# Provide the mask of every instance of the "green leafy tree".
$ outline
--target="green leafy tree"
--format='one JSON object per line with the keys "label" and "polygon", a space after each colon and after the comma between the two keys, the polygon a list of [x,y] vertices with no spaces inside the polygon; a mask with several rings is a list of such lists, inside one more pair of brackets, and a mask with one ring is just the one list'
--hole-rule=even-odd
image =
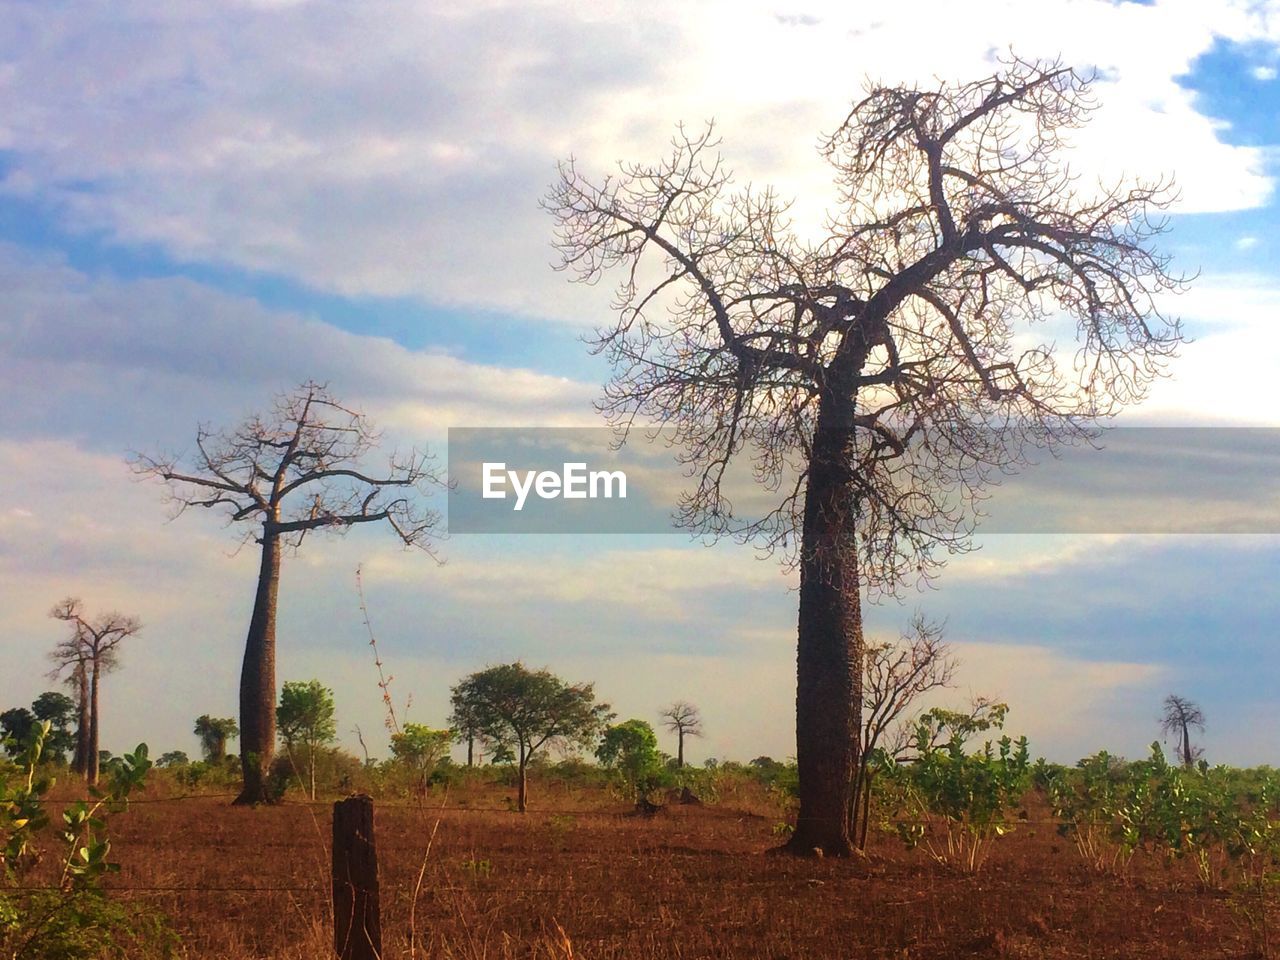
{"label": "green leafy tree", "polygon": [[390,749],[395,759],[413,773],[418,787],[424,789],[438,763],[446,756],[455,737],[453,729],[434,729],[423,724],[405,723],[401,731],[391,736]]}
{"label": "green leafy tree", "polygon": [[5,742],[6,749],[10,756],[19,756],[24,752],[26,743],[37,724],[37,720],[30,710],[20,707],[14,707],[0,713],[0,734]]}
{"label": "green leafy tree", "polygon": [[658,748],[656,735],[650,724],[640,719],[631,719],[606,728],[595,755],[602,765],[617,772],[637,803],[643,803],[651,791],[661,784],[663,770],[663,757]]}
{"label": "green leafy tree", "polygon": [[279,735],[287,750],[296,770],[298,765],[294,759],[299,752],[305,752],[310,798],[316,798],[316,753],[318,748],[336,739],[335,705],[332,690],[323,686],[317,679],[305,682],[284,682],[276,715]]}
{"label": "green leafy tree", "polygon": [[190,764],[190,760],[185,751],[177,750],[173,750],[162,754],[155,762],[156,768],[173,768],[184,767]]}
{"label": "green leafy tree", "polygon": [[72,698],[55,691],[46,691],[38,696],[32,704],[31,710],[36,719],[50,724],[50,729],[44,744],[44,758],[63,763],[75,748],[76,703]]}
{"label": "green leafy tree", "polygon": [[486,668],[465,678],[452,688],[453,713],[449,722],[458,728],[458,717],[467,717],[473,722],[475,731],[489,742],[514,751],[518,772],[518,811],[527,811],[527,765],[538,751],[553,743],[586,746],[592,743],[612,715],[608,705],[595,702],[594,685],[590,683],[569,684],[544,669],[532,671],[519,662]]}
{"label": "green leafy tree", "polygon": [[215,718],[205,713],[195,720],[194,732],[200,740],[202,750],[206,759],[212,763],[221,763],[226,757],[227,740],[239,735],[239,726],[233,718]]}

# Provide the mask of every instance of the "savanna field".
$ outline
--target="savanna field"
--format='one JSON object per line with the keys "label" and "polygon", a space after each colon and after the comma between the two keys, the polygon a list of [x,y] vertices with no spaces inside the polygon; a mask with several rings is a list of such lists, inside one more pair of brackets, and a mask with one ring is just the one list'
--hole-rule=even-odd
{"label": "savanna field", "polygon": [[[1029,769],[1022,799],[990,817],[1000,830],[957,830],[989,839],[974,870],[963,856],[947,858],[947,817],[917,807],[920,843],[907,846],[894,787],[879,788],[865,855],[849,859],[784,857],[772,852],[785,836],[789,810],[785,767],[737,766],[688,773],[706,802],[684,804],[673,789],[650,816],[634,810],[617,787],[585,764],[548,764],[531,778],[529,813],[514,813],[511,779],[496,768],[454,771],[424,793],[390,791],[376,805],[385,957],[461,958],[856,957],[912,958],[1001,957],[1249,958],[1270,956],[1278,906],[1266,879],[1274,858],[1259,845],[1256,855],[1230,854],[1231,838],[1189,833],[1195,809],[1225,827],[1221,791],[1236,792],[1233,811],[1262,802],[1270,772],[1153,770],[1141,764],[1128,781],[1114,768],[1109,781],[1086,770]],[[123,948],[128,957],[308,958],[330,956],[332,936],[329,867],[331,800],[292,790],[279,806],[236,807],[211,783],[193,791],[167,771],[152,771],[149,784],[112,823],[111,856],[122,868],[103,882],[110,897],[143,910],[131,923],[140,940]],[[1112,826],[1132,818],[1144,835],[1130,852],[1119,829],[1096,832],[1089,847],[1082,830],[1058,828],[1064,820],[1084,824],[1110,810]],[[1160,836],[1169,801],[1188,796],[1176,828],[1180,851]],[[1140,779],[1150,786],[1147,795],[1107,807]],[[158,913],[168,933],[150,930]]]}
{"label": "savanna field", "polygon": [[1280,960],[1280,770],[1276,758],[1280,540],[1280,323],[1280,0],[744,2],[209,0],[185,3],[0,0],[0,928],[0,960]]}

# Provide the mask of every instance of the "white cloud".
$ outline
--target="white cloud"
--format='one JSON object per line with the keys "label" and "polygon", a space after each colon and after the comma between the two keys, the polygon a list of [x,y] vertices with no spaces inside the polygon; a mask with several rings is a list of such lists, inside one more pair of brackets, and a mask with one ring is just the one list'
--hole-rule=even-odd
{"label": "white cloud", "polygon": [[1276,67],[1266,66],[1257,66],[1251,71],[1254,78],[1260,81],[1270,81],[1276,79],[1278,73]]}
{"label": "white cloud", "polygon": [[1155,382],[1149,399],[1137,412],[1140,417],[1180,423],[1211,422],[1240,425],[1280,426],[1273,390],[1274,373],[1280,363],[1280,328],[1275,321],[1280,312],[1280,288],[1269,275],[1241,273],[1205,275],[1192,284],[1189,292],[1166,305],[1169,311],[1186,319],[1194,340],[1183,347],[1171,368],[1173,377]]}
{"label": "white cloud", "polygon": [[1158,702],[1153,686],[1168,673],[1159,665],[1106,660],[1081,660],[1044,646],[961,642],[953,645],[960,663],[958,701],[981,694],[1010,704],[1008,730],[1014,736],[1026,734],[1036,755],[1073,759],[1104,748],[1134,752],[1142,749],[1146,739],[1133,742],[1133,731],[1116,728],[1118,716],[1125,716],[1136,694],[1146,693],[1145,701]]}
{"label": "white cloud", "polygon": [[0,313],[0,435],[84,437],[97,447],[118,450],[188,443],[196,422],[229,424],[267,403],[274,394],[309,378],[329,383],[336,395],[361,407],[405,444],[440,441],[449,425],[599,425],[590,405],[597,388],[565,378],[466,361],[443,353],[412,351],[384,338],[354,334],[294,313],[267,309],[250,299],[223,294],[185,279],[126,281],[85,275],[52,258],[32,256],[0,243],[0,282],[7,292]]}
{"label": "white cloud", "polygon": [[[800,194],[800,223],[817,223],[829,196],[827,174],[812,150],[817,134],[837,123],[866,75],[891,81],[970,76],[991,69],[991,51],[1014,47],[1024,56],[1055,56],[1102,71],[1103,109],[1081,139],[1083,168],[1178,174],[1187,210],[1227,210],[1259,204],[1271,191],[1260,149],[1221,144],[1216,123],[1196,112],[1192,94],[1174,82],[1217,37],[1265,37],[1265,18],[1243,3],[1170,0],[1153,5],[1065,0],[1032,5],[996,0],[966,6],[923,0],[886,7],[870,23],[862,6],[823,1],[780,15],[772,3],[725,0],[704,4],[512,3],[405,5],[388,1],[154,5],[136,0],[101,9],[29,3],[12,8],[0,32],[6,63],[0,90],[0,148],[11,151],[7,190],[56,202],[72,225],[129,243],[156,244],[176,257],[279,272],[319,287],[351,294],[411,294],[435,301],[497,307],[581,321],[607,310],[603,291],[572,290],[547,268],[549,224],[535,203],[553,176],[553,160],[574,153],[591,169],[658,154],[675,122],[719,118],[728,156],[743,178],[776,182],[785,194]],[[1135,44],[1132,36],[1159,36],[1160,43]]]}

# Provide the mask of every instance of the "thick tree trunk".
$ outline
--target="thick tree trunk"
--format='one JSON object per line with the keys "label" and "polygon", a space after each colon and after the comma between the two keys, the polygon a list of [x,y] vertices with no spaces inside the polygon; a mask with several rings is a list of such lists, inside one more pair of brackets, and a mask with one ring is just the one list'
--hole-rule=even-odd
{"label": "thick tree trunk", "polygon": [[527,812],[527,757],[522,747],[519,759],[518,772],[518,789],[517,806],[518,812],[523,813]]}
{"label": "thick tree trunk", "polygon": [[1193,757],[1188,725],[1183,722],[1182,729],[1182,743],[1183,763],[1185,767],[1189,769],[1193,766]]}
{"label": "thick tree trunk", "polygon": [[818,418],[808,476],[802,536],[797,669],[797,757],[799,780],[799,811],[795,830],[786,848],[799,855],[845,856],[852,852],[850,837],[853,781],[857,764],[861,718],[863,644],[856,528],[858,499],[852,480],[852,393],[833,389],[824,396]]}
{"label": "thick tree trunk", "polygon": [[247,637],[240,684],[240,752],[244,787],[234,802],[241,805],[272,802],[266,785],[273,756],[276,736],[275,711],[275,626],[281,555],[279,536],[268,521],[263,530],[261,563],[254,605]]}
{"label": "thick tree trunk", "polygon": [[85,663],[81,660],[76,668],[78,720],[75,751],[71,769],[80,776],[87,777],[89,768],[88,762],[90,735],[90,711],[88,681],[88,673]]}
{"label": "thick tree trunk", "polygon": [[96,659],[92,665],[92,674],[90,682],[90,704],[89,733],[87,749],[87,757],[86,780],[90,786],[98,784],[100,772],[99,719],[99,663]]}
{"label": "thick tree trunk", "polygon": [[467,766],[470,768],[474,766],[474,743],[475,739],[474,734],[469,733],[467,739]]}
{"label": "thick tree trunk", "polygon": [[684,732],[682,729],[678,731],[678,748],[677,767],[681,770],[684,766]]}

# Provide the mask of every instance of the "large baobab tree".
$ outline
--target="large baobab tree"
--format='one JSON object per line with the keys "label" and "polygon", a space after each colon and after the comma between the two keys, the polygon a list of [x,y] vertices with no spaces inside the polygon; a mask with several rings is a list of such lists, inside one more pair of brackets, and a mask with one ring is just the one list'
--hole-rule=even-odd
{"label": "large baobab tree", "polygon": [[660,718],[665,728],[677,735],[678,743],[677,768],[684,768],[684,749],[686,736],[699,737],[703,735],[701,715],[696,705],[683,701],[676,701],[660,713]]}
{"label": "large baobab tree", "polygon": [[[623,433],[636,424],[667,427],[693,476],[679,518],[703,535],[733,535],[782,552],[800,569],[797,705],[798,821],[789,846],[796,852],[849,853],[848,825],[861,722],[862,591],[893,591],[907,578],[929,574],[950,552],[966,547],[989,475],[1025,462],[1031,450],[1079,439],[1126,403],[1139,400],[1181,341],[1178,325],[1160,314],[1155,297],[1181,285],[1149,243],[1162,226],[1150,218],[1172,199],[1165,184],[1130,182],[1095,188],[1081,184],[1065,163],[1064,134],[1085,122],[1092,107],[1088,80],[1059,65],[1010,60],[983,80],[932,87],[873,86],[822,145],[836,184],[835,203],[819,236],[800,236],[791,227],[787,208],[770,189],[734,188],[710,128],[697,136],[681,131],[665,161],[622,165],[614,175],[595,181],[568,161],[545,203],[556,219],[560,266],[588,283],[618,272],[617,321],[599,330],[596,346],[615,366],[600,408]],[[763,516],[736,516],[722,481],[735,458],[746,458],[775,499]],[[1075,332],[1075,353],[1058,350]]]}
{"label": "large baobab tree", "polygon": [[178,514],[191,507],[217,509],[245,528],[244,540],[258,543],[261,553],[255,600],[247,635],[240,682],[240,746],[244,784],[236,804],[268,802],[267,777],[275,747],[275,640],[277,601],[282,555],[286,549],[296,550],[311,531],[343,534],[358,525],[387,524],[405,545],[429,550],[439,514],[423,507],[421,498],[442,481],[423,454],[390,455],[385,472],[368,471],[362,464],[378,444],[379,436],[365,416],[335,400],[324,386],[310,381],[277,398],[269,415],[252,416],[233,429],[215,432],[201,425],[196,432],[195,453],[187,465],[175,457],[133,456],[136,473],[165,481]]}
{"label": "large baobab tree", "polygon": [[1176,753],[1179,760],[1185,767],[1190,768],[1203,755],[1203,750],[1193,745],[1191,739],[1191,729],[1203,732],[1205,728],[1205,717],[1199,705],[1182,696],[1171,694],[1163,702],[1163,713],[1160,720],[1162,733],[1166,736],[1174,735],[1177,739]]}
{"label": "large baobab tree", "polygon": [[97,784],[99,777],[100,689],[102,677],[119,666],[119,648],[123,641],[138,634],[143,627],[137,618],[112,611],[90,618],[85,614],[82,602],[75,598],[66,598],[54,607],[49,616],[70,624],[71,635],[57,645],[50,655],[55,665],[52,673],[53,677],[66,676],[77,692],[79,721],[72,769],[82,774],[90,785]]}

